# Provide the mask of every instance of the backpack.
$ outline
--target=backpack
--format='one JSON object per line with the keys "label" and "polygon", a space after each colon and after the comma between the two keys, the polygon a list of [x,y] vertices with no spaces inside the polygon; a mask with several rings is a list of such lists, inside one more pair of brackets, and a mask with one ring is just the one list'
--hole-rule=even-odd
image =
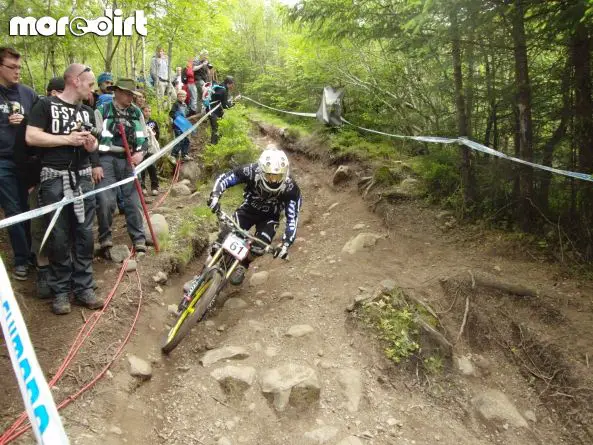
{"label": "backpack", "polygon": [[208,82],[203,85],[202,101],[206,109],[210,109],[210,106],[219,101],[212,101],[212,98],[218,91],[226,89],[223,85],[219,85],[213,82]]}
{"label": "backpack", "polygon": [[113,101],[113,94],[109,93],[102,93],[104,94],[99,95],[95,104],[96,108],[104,104],[109,103]]}

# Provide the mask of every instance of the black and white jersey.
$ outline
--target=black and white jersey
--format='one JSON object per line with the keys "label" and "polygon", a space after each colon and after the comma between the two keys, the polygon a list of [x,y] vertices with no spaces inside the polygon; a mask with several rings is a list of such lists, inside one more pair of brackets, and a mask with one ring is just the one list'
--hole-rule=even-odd
{"label": "black and white jersey", "polygon": [[261,187],[261,172],[257,163],[253,163],[222,174],[216,180],[212,193],[218,197],[227,189],[238,184],[245,184],[244,193],[244,202],[239,207],[248,212],[269,215],[278,219],[282,211],[285,210],[286,222],[286,227],[282,242],[292,244],[296,237],[298,217],[302,201],[300,189],[294,180],[289,176],[286,181],[285,187],[280,193],[274,194]]}

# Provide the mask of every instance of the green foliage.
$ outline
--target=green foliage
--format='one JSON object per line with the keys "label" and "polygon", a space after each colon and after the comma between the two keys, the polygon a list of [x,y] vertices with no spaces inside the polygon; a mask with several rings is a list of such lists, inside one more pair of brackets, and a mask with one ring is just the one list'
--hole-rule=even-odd
{"label": "green foliage", "polygon": [[452,149],[448,147],[441,149],[436,149],[425,155],[418,156],[410,160],[410,165],[416,174],[424,181],[428,188],[432,200],[436,202],[443,202],[455,196],[461,185],[461,179],[459,170],[457,153]]}
{"label": "green foliage", "polygon": [[[405,308],[401,309],[397,309],[388,304],[378,305],[375,303],[369,303],[365,307],[372,323],[380,331],[380,338],[387,342],[387,346],[385,352],[388,358],[398,363],[416,353],[421,348],[415,339],[418,333],[417,327],[414,321],[414,314],[410,312]],[[372,305],[377,305],[372,309]]]}
{"label": "green foliage", "polygon": [[203,155],[204,163],[207,168],[216,172],[230,169],[242,164],[253,162],[257,157],[258,152],[254,143],[249,134],[251,127],[247,117],[245,108],[240,105],[236,105],[235,107],[226,111],[224,119],[219,120],[219,134],[222,136],[217,145],[208,145],[204,151]]}

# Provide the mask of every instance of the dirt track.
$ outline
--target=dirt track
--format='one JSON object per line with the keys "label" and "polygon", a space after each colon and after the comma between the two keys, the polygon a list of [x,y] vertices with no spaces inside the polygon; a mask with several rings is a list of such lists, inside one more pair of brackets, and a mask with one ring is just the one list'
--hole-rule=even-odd
{"label": "dirt track", "polygon": [[[80,444],[291,444],[337,443],[351,435],[366,444],[532,444],[585,443],[571,436],[571,426],[563,430],[563,418],[541,402],[536,384],[530,386],[517,366],[500,349],[479,339],[478,326],[470,324],[456,350],[457,355],[481,353],[491,365],[480,377],[462,377],[454,366],[446,372],[447,376],[429,382],[417,380],[413,372],[395,366],[383,357],[381,345],[368,330],[361,328],[345,310],[361,287],[372,289],[387,277],[442,311],[451,306],[454,310],[444,317],[454,339],[464,311],[463,298],[454,306],[438,279],[479,270],[553,294],[556,299],[541,299],[561,315],[562,323],[545,323],[534,308],[507,296],[488,295],[471,303],[472,314],[489,313],[501,305],[523,317],[526,324],[565,346],[566,355],[581,366],[585,355],[593,357],[593,341],[588,335],[592,320],[591,284],[560,279],[556,266],[510,257],[497,238],[462,228],[443,232],[435,211],[417,202],[404,202],[390,208],[387,227],[379,215],[372,213],[353,187],[332,188],[330,168],[293,153],[293,173],[303,191],[304,208],[290,263],[266,258],[257,262],[249,273],[268,271],[271,278],[263,285],[251,287],[247,281],[232,295],[246,302],[246,308],[220,307],[167,358],[158,351],[165,324],[172,322],[166,305],[178,302],[180,287],[193,273],[171,277],[162,296],[154,292],[150,277],[156,269],[149,256],[139,266],[148,303],[144,306],[137,333],[125,351],[153,362],[153,379],[142,383],[130,376],[125,355],[98,386],[62,413],[72,442]],[[210,372],[230,363],[220,362],[205,368],[198,361],[206,350],[223,346],[245,347],[250,356],[229,364],[254,367],[260,377],[262,370],[291,362],[315,369],[321,387],[320,402],[305,409],[277,413],[261,392],[258,381],[252,385],[241,400],[228,399]],[[123,292],[102,328],[55,393],[57,399],[91,375],[94,367],[84,365],[106,354],[128,327],[137,298],[131,281],[122,287]],[[79,309],[66,317],[56,318],[37,302],[25,298],[34,343],[42,346],[40,357],[45,369],[53,371],[60,357],[53,345],[64,353],[82,320]],[[485,424],[473,414],[471,398],[488,388],[503,390],[520,412],[533,411],[538,421],[524,428]],[[2,424],[6,425],[20,408],[7,357],[1,357],[0,365],[10,397],[2,402]],[[356,410],[350,410],[339,375],[347,369],[361,376],[361,398]],[[356,254],[340,254],[344,244],[360,231],[382,235],[375,247]],[[96,269],[104,290],[113,280],[116,270],[101,263]],[[284,335],[292,325],[311,325],[313,333],[295,339]],[[184,197],[171,202],[187,204]],[[16,286],[24,295],[28,288]],[[364,229],[353,229],[363,223]]]}

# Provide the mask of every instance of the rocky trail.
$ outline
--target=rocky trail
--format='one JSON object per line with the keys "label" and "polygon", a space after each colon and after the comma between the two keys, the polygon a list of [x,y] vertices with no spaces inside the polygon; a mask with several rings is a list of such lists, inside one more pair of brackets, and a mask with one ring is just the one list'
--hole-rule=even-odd
{"label": "rocky trail", "polygon": [[[145,300],[136,334],[106,378],[62,413],[73,444],[339,445],[436,444],[589,444],[590,395],[589,356],[593,356],[591,283],[563,278],[560,267],[531,259],[496,235],[457,225],[449,216],[414,200],[376,206],[374,214],[351,181],[336,187],[332,183],[333,168],[299,153],[291,153],[292,171],[302,190],[305,201],[289,263],[267,257],[254,262],[242,286],[228,288],[214,311],[168,356],[161,355],[160,346],[166,325],[174,320],[167,307],[178,302],[183,282],[192,277],[204,258],[197,258],[183,274],[171,274],[157,292],[152,278],[159,269],[151,255],[138,262]],[[397,366],[385,357],[383,344],[352,308],[354,300],[367,300],[383,287],[400,289],[434,308],[448,340],[453,344],[453,355],[439,375],[429,376],[410,365]],[[106,320],[54,393],[57,400],[91,375],[94,368],[84,363],[103,360],[123,336],[138,301],[133,279],[124,280]],[[79,310],[59,319],[46,312],[45,303],[26,298],[27,284],[15,286],[28,306],[26,315],[43,367],[51,373],[68,347],[85,314]],[[0,357],[8,398],[0,404],[2,425],[8,425],[21,408],[6,356]],[[488,286],[485,277],[538,290],[538,297],[526,299]],[[110,287],[118,270],[101,261],[95,269],[102,289]],[[197,204],[200,197],[170,196],[166,206]],[[26,435],[20,443],[32,442]]]}

